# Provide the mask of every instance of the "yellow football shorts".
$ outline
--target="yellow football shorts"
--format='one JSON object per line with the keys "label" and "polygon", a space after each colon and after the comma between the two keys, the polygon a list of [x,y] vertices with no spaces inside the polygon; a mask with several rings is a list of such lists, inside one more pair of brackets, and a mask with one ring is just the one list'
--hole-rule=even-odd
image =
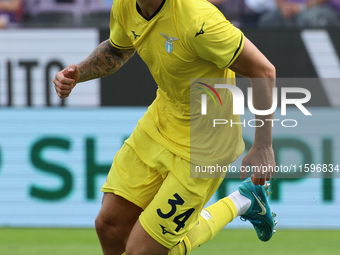
{"label": "yellow football shorts", "polygon": [[143,227],[151,237],[164,246],[170,249],[183,239],[187,232],[197,224],[200,213],[204,206],[215,192],[223,180],[214,178],[190,178],[190,163],[174,154],[162,146],[154,140],[138,125],[129,139],[127,139],[115,158],[105,183],[102,188],[102,192],[109,192],[120,196],[140,207],[144,210],[139,217],[140,222]]}

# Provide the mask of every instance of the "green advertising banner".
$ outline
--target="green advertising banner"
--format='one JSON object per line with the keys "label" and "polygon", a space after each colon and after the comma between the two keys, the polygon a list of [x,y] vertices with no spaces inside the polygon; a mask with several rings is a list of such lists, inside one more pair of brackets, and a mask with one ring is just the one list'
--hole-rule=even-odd
{"label": "green advertising banner", "polygon": [[[102,194],[100,190],[115,155],[124,141],[132,132],[138,121],[146,111],[146,107],[110,107],[112,108],[60,109],[1,109],[0,114],[0,226],[75,227],[92,227],[100,206]],[[340,135],[338,126],[340,125],[340,110],[335,108],[323,108],[309,107],[312,116],[305,116],[297,109],[289,109],[285,119],[296,120],[282,123],[282,117],[277,116],[279,120],[274,122],[274,149],[276,154],[277,172],[271,181],[272,187],[271,203],[273,211],[277,213],[278,227],[301,228],[340,228],[340,218],[338,214],[340,207],[340,159]],[[231,165],[225,181],[209,203],[227,195],[235,190],[239,184],[239,170],[243,155]],[[254,130],[253,115],[247,110],[240,122],[247,151],[252,144]],[[228,227],[250,227],[237,219]],[[214,166],[216,172],[219,166]]]}

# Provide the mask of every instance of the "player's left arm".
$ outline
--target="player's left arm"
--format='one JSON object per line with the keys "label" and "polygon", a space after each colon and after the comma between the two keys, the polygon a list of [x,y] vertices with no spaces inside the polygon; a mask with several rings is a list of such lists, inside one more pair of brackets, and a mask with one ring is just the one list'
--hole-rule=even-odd
{"label": "player's left arm", "polygon": [[67,98],[77,83],[82,82],[88,81],[94,79],[104,77],[114,73],[119,69],[133,56],[135,52],[134,48],[121,49],[114,47],[109,39],[104,41],[95,48],[91,54],[77,65],[73,64],[57,73],[53,82],[54,82],[56,91],[60,98]]}
{"label": "player's left arm", "polygon": [[[275,86],[276,70],[275,68],[265,56],[245,37],[243,50],[229,68],[240,75],[250,78],[253,90],[253,104],[255,109],[260,110],[266,110],[271,108],[272,104],[272,90]],[[272,145],[272,123],[265,119],[273,119],[273,114],[263,116],[256,115],[256,119],[262,120],[264,124],[262,127],[257,127],[255,133],[255,137],[253,146],[244,158],[241,166],[260,166],[275,167],[275,160]],[[271,172],[257,171],[252,174],[253,183],[256,185],[262,185],[271,178]],[[241,178],[245,177],[246,172],[241,172]]]}

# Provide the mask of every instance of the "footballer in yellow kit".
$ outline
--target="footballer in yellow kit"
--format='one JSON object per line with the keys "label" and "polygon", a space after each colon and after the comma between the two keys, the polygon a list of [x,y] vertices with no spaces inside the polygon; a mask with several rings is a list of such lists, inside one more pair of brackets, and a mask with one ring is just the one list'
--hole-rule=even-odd
{"label": "footballer in yellow kit", "polygon": [[[241,31],[233,26],[213,5],[204,0],[165,0],[154,15],[147,20],[137,10],[135,0],[114,0],[111,14],[110,39],[113,46],[119,49],[135,49],[148,67],[158,86],[157,97],[139,122],[135,130],[117,154],[102,191],[116,193],[144,210],[139,218],[141,224],[148,234],[161,244],[170,249],[180,241],[197,222],[200,212],[222,182],[222,178],[190,178],[190,159],[193,164],[190,155],[190,78],[218,78],[235,79],[235,74],[228,68],[243,50],[244,37]],[[227,150],[224,154],[226,164],[233,162],[244,150],[241,127],[229,127],[225,126],[223,140]],[[232,115],[232,98],[224,102],[224,110],[236,123],[240,117]],[[214,158],[214,151],[209,152]],[[213,132],[212,128],[206,132]]]}

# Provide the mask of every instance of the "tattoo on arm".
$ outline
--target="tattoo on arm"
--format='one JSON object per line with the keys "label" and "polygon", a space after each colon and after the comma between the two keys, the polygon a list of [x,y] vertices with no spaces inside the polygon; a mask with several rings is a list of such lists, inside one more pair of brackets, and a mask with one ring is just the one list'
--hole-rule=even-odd
{"label": "tattoo on arm", "polygon": [[78,64],[80,75],[78,82],[82,82],[97,78],[100,78],[111,74],[118,70],[121,67],[134,55],[135,51],[134,49],[124,49],[124,50],[116,48],[111,44],[110,40],[106,40],[96,47],[96,49],[84,60]]}

